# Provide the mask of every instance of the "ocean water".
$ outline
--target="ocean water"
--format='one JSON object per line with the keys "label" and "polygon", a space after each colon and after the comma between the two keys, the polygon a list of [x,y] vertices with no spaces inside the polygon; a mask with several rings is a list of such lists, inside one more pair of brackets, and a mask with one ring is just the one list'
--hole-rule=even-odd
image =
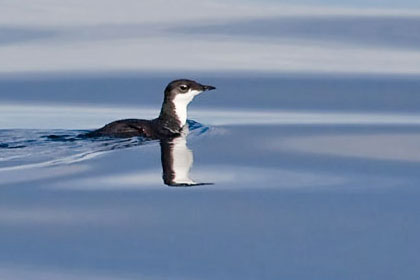
{"label": "ocean water", "polygon": [[[0,279],[419,279],[420,225],[418,221],[420,172],[420,81],[414,76],[350,76],[235,73],[188,75],[131,73],[8,76],[0,80]],[[120,118],[152,118],[159,112],[164,88],[170,80],[186,76],[217,87],[216,91],[203,93],[190,104],[189,133],[170,145],[145,139],[84,139],[80,134]],[[176,166],[167,165],[168,159],[181,164]],[[172,173],[179,174],[170,180],[166,179]]]}

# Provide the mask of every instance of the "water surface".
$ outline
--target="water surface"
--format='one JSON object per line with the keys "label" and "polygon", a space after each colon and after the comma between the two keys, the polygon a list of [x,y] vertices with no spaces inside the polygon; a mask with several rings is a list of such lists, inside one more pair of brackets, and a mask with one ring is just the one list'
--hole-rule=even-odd
{"label": "water surface", "polygon": [[186,149],[191,151],[194,159],[188,176],[196,182],[212,184],[189,187],[172,187],[165,184],[162,175],[162,147],[158,141],[102,139],[96,141],[76,138],[80,134],[114,119],[127,117],[152,118],[159,110],[162,89],[171,77],[130,74],[111,77],[48,77],[32,79],[1,79],[0,149],[0,277],[7,279],[334,279],[419,279],[419,216],[420,114],[417,104],[420,85],[417,79],[380,77],[360,78],[285,76],[228,77],[204,76],[196,79],[216,86],[218,90],[198,97],[190,106],[190,118],[196,121],[185,141]]}

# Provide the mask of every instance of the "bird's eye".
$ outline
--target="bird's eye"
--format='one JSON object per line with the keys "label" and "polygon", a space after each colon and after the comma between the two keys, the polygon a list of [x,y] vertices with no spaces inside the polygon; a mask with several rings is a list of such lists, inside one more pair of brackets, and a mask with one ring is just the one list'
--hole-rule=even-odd
{"label": "bird's eye", "polygon": [[188,86],[186,85],[181,85],[180,88],[182,91],[186,91],[188,88]]}

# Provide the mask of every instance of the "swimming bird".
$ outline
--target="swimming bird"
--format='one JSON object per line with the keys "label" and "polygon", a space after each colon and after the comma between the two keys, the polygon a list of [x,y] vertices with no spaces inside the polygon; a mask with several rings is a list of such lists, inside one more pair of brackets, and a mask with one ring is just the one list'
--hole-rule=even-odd
{"label": "swimming bird", "polygon": [[175,137],[180,135],[183,127],[187,124],[187,108],[190,102],[199,94],[205,91],[214,90],[215,86],[203,85],[195,81],[186,79],[179,79],[169,83],[165,89],[164,94],[164,98],[160,114],[157,118],[151,120],[137,119],[127,119],[114,121],[97,130],[95,130],[86,134],[87,137],[99,137],[103,136],[124,138],[137,136],[141,136],[152,139],[161,139]]}

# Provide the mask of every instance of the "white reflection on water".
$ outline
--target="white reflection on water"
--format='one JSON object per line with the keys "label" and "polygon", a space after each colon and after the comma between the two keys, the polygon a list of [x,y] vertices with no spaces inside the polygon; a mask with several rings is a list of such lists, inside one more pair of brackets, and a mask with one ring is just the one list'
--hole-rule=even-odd
{"label": "white reflection on water", "polygon": [[[58,279],[63,280],[123,280],[134,279],[130,277],[127,278],[120,275],[113,277],[97,271],[93,272],[91,271],[83,272],[79,270],[68,270],[68,271],[61,269],[35,266],[27,265],[18,265],[14,263],[10,265],[8,264],[0,263],[0,279],[15,280],[29,279],[34,280]],[[159,278],[149,277],[146,279],[161,279]]]}
{"label": "white reflection on water", "polygon": [[397,133],[379,133],[370,135],[362,134],[329,135],[294,137],[279,141],[275,143],[271,143],[270,146],[276,149],[291,149],[295,151],[318,154],[337,156],[351,157],[382,160],[392,160],[416,162],[420,162],[420,134],[416,133],[409,133],[405,134]]}
{"label": "white reflection on water", "polygon": [[191,116],[197,116],[207,121],[212,124],[219,125],[244,125],[265,124],[288,125],[391,125],[395,124],[404,125],[420,125],[420,115],[412,114],[388,113],[360,113],[356,112],[352,113],[328,112],[288,111],[275,111],[271,112],[265,111],[205,111],[197,112],[192,111]]}
{"label": "white reflection on water", "polygon": [[[158,108],[142,107],[110,107],[74,105],[30,105],[0,104],[0,128],[5,129],[14,129],[18,128],[31,129],[91,129],[101,127],[106,123],[116,119],[129,118],[152,118],[158,115]],[[307,111],[268,111],[224,109],[194,109],[189,111],[190,119],[195,119],[203,123],[214,125],[243,125],[266,124],[289,125],[420,125],[420,114],[388,113],[335,112]]]}
{"label": "white reflection on water", "polygon": [[[215,186],[208,185],[194,188],[202,190],[230,190],[259,189],[275,189],[302,188],[307,189],[340,185],[346,182],[346,178],[328,174],[288,170],[277,168],[268,168],[246,167],[222,166],[219,165],[215,166],[201,166],[200,171],[192,172],[192,176],[199,178],[203,181],[215,182]],[[49,188],[65,190],[92,191],[108,191],[131,190],[161,189],[165,190],[165,188],[156,188],[162,185],[160,172],[156,170],[147,171],[141,170],[139,172],[131,173],[117,173],[114,175],[104,175],[82,179],[73,179],[56,183],[47,187]],[[245,185],[239,182],[247,182]]]}
{"label": "white reflection on water", "polygon": [[77,207],[58,208],[38,207],[30,207],[10,208],[2,207],[0,210],[0,224],[17,225],[40,224],[67,225],[93,224],[108,225],[114,225],[122,223],[124,220],[119,213],[114,213],[103,208],[97,209],[77,209]]}
{"label": "white reflection on water", "polygon": [[14,129],[18,128],[31,129],[46,129],[61,128],[65,129],[78,128],[85,129],[96,128],[105,124],[103,123],[117,119],[137,116],[141,116],[145,118],[150,118],[156,116],[159,108],[128,108],[104,106],[63,105],[53,104],[32,104],[28,105],[8,104],[3,104],[0,104],[0,127],[3,129]]}
{"label": "white reflection on water", "polygon": [[104,175],[82,179],[72,179],[65,181],[58,182],[48,188],[67,190],[99,191],[104,191],[138,189],[154,189],[158,186],[162,186],[161,172],[158,170],[152,170],[148,171],[141,171],[137,173]]}
{"label": "white reflection on water", "polygon": [[[32,182],[39,180],[43,180],[55,178],[65,176],[78,174],[79,173],[88,171],[91,168],[87,165],[71,165],[55,167],[44,167],[48,165],[44,163],[40,164],[31,164],[23,166],[23,168],[16,167],[6,168],[1,168],[0,171],[0,186],[7,186],[11,184],[19,183]],[[21,169],[26,169],[23,176],[23,170]]]}

